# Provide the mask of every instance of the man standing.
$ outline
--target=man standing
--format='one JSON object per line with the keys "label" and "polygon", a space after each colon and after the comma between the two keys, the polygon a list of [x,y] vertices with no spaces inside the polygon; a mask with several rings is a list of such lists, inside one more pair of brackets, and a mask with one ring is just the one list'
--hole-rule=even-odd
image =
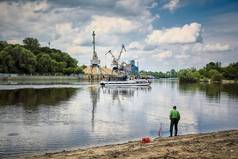
{"label": "man standing", "polygon": [[176,110],[176,106],[173,106],[173,108],[170,112],[170,121],[171,119],[170,126],[170,137],[172,137],[173,132],[173,128],[175,125],[175,136],[177,136],[177,132],[178,130],[177,126],[180,119],[180,113]]}

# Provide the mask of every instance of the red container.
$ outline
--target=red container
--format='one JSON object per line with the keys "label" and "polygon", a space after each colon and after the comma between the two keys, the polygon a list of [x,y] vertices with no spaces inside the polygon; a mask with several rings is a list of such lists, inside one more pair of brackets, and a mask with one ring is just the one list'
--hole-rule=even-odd
{"label": "red container", "polygon": [[152,140],[148,137],[143,137],[141,142],[144,143],[150,143],[151,141]]}

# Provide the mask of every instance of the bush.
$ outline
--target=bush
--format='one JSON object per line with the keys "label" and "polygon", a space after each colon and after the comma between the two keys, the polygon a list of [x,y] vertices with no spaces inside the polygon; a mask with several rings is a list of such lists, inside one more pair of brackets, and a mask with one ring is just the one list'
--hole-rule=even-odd
{"label": "bush", "polygon": [[200,77],[201,77],[199,72],[195,70],[189,69],[182,69],[184,70],[180,70],[178,73],[179,81],[184,82],[198,82],[200,81]]}
{"label": "bush", "polygon": [[215,75],[219,74],[220,73],[216,70],[214,69],[210,69],[212,70],[208,71],[208,77],[211,78]]}
{"label": "bush", "polygon": [[66,68],[64,68],[63,71],[64,74],[69,75],[74,74],[75,70],[74,68],[70,67]]}
{"label": "bush", "polygon": [[214,74],[211,78],[212,81],[221,82],[223,78],[223,77],[221,73],[216,73],[218,74]]}

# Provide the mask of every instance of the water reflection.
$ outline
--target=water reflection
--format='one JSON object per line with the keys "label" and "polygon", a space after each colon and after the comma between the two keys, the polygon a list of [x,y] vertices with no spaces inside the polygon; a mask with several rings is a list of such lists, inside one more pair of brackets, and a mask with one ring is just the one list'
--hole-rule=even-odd
{"label": "water reflection", "polygon": [[211,83],[213,84],[205,83],[195,83],[191,84],[185,83],[180,83],[178,86],[180,91],[186,93],[196,93],[201,92],[205,93],[205,96],[209,99],[215,100],[219,101],[221,96],[221,93],[223,93],[227,95],[236,99],[237,99],[238,93],[238,84],[227,84]]}
{"label": "water reflection", "polygon": [[38,89],[34,89],[28,88],[30,89],[26,89],[6,90],[1,90],[0,93],[0,106],[13,105],[21,105],[28,108],[28,109],[33,108],[31,109],[35,108],[40,105],[49,105],[53,106],[58,104],[64,101],[68,101],[73,95],[75,95],[77,89],[73,88],[52,88]]}
{"label": "water reflection", "polygon": [[113,101],[116,100],[120,101],[120,96],[123,97],[129,98],[134,96],[135,94],[135,92],[142,91],[146,92],[151,90],[151,87],[149,86],[140,86],[136,87],[136,86],[134,87],[101,87],[103,94],[111,94],[112,96]]}
{"label": "water reflection", "polygon": [[95,124],[94,120],[95,122],[95,115],[98,99],[99,101],[100,95],[100,87],[99,87],[93,86],[95,87],[90,87],[90,96],[92,104],[92,116],[91,120],[92,132],[94,132],[94,126],[95,128],[94,122]]}
{"label": "water reflection", "polygon": [[[100,101],[100,94],[103,94],[104,96],[108,96],[107,95],[111,97],[111,100],[109,99],[106,101],[112,101],[111,105],[116,105],[119,109],[122,114],[124,111],[124,105],[121,101],[126,99],[128,98],[132,98],[136,94],[139,92],[147,92],[151,90],[151,88],[150,86],[138,87],[104,87],[92,86],[89,88],[91,103],[92,103],[91,120],[91,131],[94,132],[95,130],[95,118],[97,106]],[[104,102],[106,102],[105,100]],[[115,103],[116,102],[118,103]]]}

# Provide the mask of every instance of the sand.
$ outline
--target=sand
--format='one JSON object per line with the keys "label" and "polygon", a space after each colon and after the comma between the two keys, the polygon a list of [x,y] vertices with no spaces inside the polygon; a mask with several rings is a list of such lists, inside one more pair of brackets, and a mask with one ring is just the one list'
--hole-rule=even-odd
{"label": "sand", "polygon": [[211,158],[219,158],[223,159],[228,158],[238,158],[238,130],[232,130],[226,131],[200,134],[184,135],[175,137],[155,138],[151,143],[143,144],[139,141],[131,141],[127,143],[103,146],[77,150],[71,151],[67,151],[52,153],[47,153],[43,155],[27,156],[17,157],[23,159],[73,159],[107,159],[116,158],[139,159],[153,159],[162,158],[166,159],[197,158],[204,158],[202,159]]}

